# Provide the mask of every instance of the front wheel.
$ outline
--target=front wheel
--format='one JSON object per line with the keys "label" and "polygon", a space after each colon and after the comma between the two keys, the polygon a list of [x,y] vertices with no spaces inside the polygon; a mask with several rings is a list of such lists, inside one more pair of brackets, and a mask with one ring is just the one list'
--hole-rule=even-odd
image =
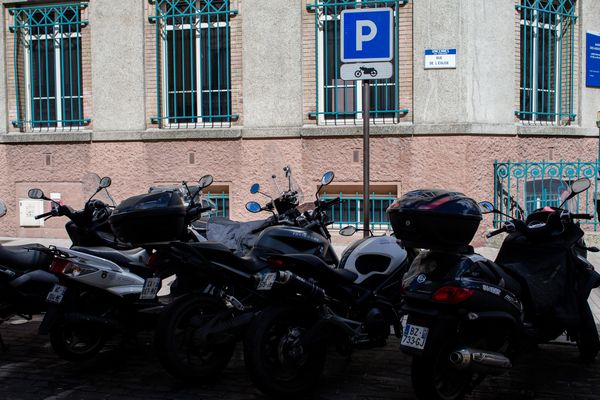
{"label": "front wheel", "polygon": [[582,321],[580,324],[580,330],[577,339],[577,344],[581,360],[587,363],[593,362],[600,350],[600,340],[592,312],[587,304],[586,304],[582,313]]}
{"label": "front wheel", "polygon": [[158,358],[165,369],[176,378],[189,381],[206,381],[216,378],[227,365],[231,359],[235,349],[236,341],[235,336],[226,333],[213,337],[204,330],[210,324],[225,321],[233,317],[226,306],[220,299],[206,295],[192,295],[182,297],[170,304],[163,312],[158,322],[155,334],[155,344]]}
{"label": "front wheel", "polygon": [[413,358],[411,374],[413,388],[418,399],[425,400],[455,400],[462,399],[470,389],[474,378],[474,373],[464,371],[460,371],[454,368],[450,361],[450,354],[457,348],[457,344],[446,344],[424,356]]}
{"label": "front wheel", "polygon": [[53,350],[63,359],[76,362],[88,360],[92,358],[103,348],[108,336],[104,330],[95,325],[85,324],[74,324],[66,322],[61,322],[52,326],[49,332],[50,340]]}
{"label": "front wheel", "polygon": [[356,72],[355,70],[354,76],[358,78],[362,76],[362,71],[358,70]]}
{"label": "front wheel", "polygon": [[294,307],[277,306],[265,309],[253,322],[247,332],[244,344],[244,359],[248,373],[253,381],[260,390],[277,398],[303,398],[314,389],[315,383],[322,373],[326,356],[326,342],[322,340],[307,340],[306,334],[315,323],[318,318],[313,311]]}

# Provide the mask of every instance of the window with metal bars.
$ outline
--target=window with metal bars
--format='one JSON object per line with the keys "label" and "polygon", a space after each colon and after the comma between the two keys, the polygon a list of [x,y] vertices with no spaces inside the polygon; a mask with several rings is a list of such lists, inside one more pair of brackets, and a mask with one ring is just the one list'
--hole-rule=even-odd
{"label": "window with metal bars", "polygon": [[575,119],[574,106],[574,81],[576,10],[576,0],[522,0],[516,6],[519,15],[520,33],[520,110],[515,113],[521,121],[566,124]]}
{"label": "window with metal bars", "polygon": [[[350,224],[360,228],[364,227],[363,210],[363,194],[359,192],[349,193],[340,192],[338,193],[325,193],[321,196],[323,200],[330,200],[339,197],[341,202],[329,210],[330,217],[332,218],[334,228],[340,228]],[[369,197],[370,201],[370,217],[371,229],[376,230],[385,230],[390,226],[386,211],[389,206],[396,198],[395,193],[389,192],[379,191],[379,193],[373,191]]]}
{"label": "window with metal bars", "polygon": [[230,9],[230,0],[154,0],[155,15],[150,17],[150,21],[156,22],[157,96],[157,116],[152,120],[162,127],[216,127],[229,126],[232,120],[239,117],[231,113],[230,38],[230,16],[237,14],[237,10]]}
{"label": "window with metal bars", "polygon": [[408,112],[406,108],[401,108],[399,102],[399,78],[398,74],[399,54],[398,34],[399,30],[398,17],[402,5],[406,4],[408,0],[389,0],[385,1],[361,0],[323,0],[307,5],[307,9],[315,13],[316,101],[316,111],[309,114],[317,119],[319,124],[351,124],[362,123],[362,86],[359,81],[343,81],[340,76],[340,68],[342,64],[340,59],[341,31],[340,15],[343,10],[358,8],[387,7],[394,9],[394,37],[393,76],[388,79],[381,79],[373,80],[370,89],[371,118],[373,122],[390,123],[399,122],[400,116]]}
{"label": "window with metal bars", "polygon": [[73,4],[12,8],[8,9],[14,21],[9,28],[14,35],[13,60],[16,102],[16,120],[12,121],[14,126],[23,131],[27,130],[40,131],[77,129],[91,121],[84,117],[84,104],[82,90],[82,28],[88,25],[81,15],[83,9],[88,6],[85,2]]}

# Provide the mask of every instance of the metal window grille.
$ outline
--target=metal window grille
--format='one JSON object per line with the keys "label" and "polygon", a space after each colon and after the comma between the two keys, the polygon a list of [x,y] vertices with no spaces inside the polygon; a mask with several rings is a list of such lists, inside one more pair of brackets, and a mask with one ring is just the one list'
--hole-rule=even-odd
{"label": "metal window grille", "polygon": [[82,28],[88,25],[88,21],[81,18],[81,10],[88,6],[85,2],[73,4],[12,8],[8,10],[14,18],[10,29],[14,34],[14,68],[17,110],[16,120],[12,122],[14,126],[24,130],[66,130],[77,129],[91,121],[84,117],[84,108],[82,90],[82,56],[81,44]]}
{"label": "metal window grille", "polygon": [[340,16],[342,11],[346,9],[380,7],[391,7],[394,11],[394,38],[393,76],[389,79],[381,79],[373,80],[370,91],[371,116],[373,123],[394,123],[399,122],[400,116],[407,113],[408,109],[399,107],[399,69],[398,16],[402,5],[406,4],[409,0],[390,0],[384,1],[362,0],[323,0],[307,5],[307,10],[314,12],[316,60],[316,112],[309,113],[311,117],[316,117],[319,124],[356,124],[362,122],[362,86],[355,81],[345,81],[340,78],[340,68],[342,64],[340,58],[340,44],[341,29]]}
{"label": "metal window grille", "polygon": [[230,9],[230,0],[155,0],[155,15],[148,18],[156,24],[157,100],[157,117],[153,118],[153,122],[159,123],[161,127],[216,127],[230,126],[232,120],[237,119],[238,115],[231,113],[230,40],[230,16],[237,14],[237,10]]}
{"label": "metal window grille", "polygon": [[[322,200],[329,200],[340,196],[340,204],[332,207],[329,213],[334,222],[333,226],[339,228],[349,225],[363,228],[363,195],[357,192],[353,194],[340,193],[333,194],[323,193]],[[390,204],[396,199],[395,195],[390,192],[386,194],[376,194],[374,191],[370,196],[370,222],[372,230],[387,230],[390,226],[387,216],[386,211]]]}
{"label": "metal window grille", "polygon": [[522,0],[516,6],[519,13],[520,27],[520,110],[515,112],[521,121],[554,123],[567,123],[575,118],[574,107],[574,74],[576,6],[576,0]]}
{"label": "metal window grille", "polygon": [[[497,209],[506,214],[516,217],[525,217],[536,209],[546,206],[559,206],[562,202],[570,183],[578,178],[586,177],[592,180],[592,188],[570,200],[564,207],[576,213],[587,213],[596,215],[595,220],[580,220],[581,224],[592,225],[595,231],[599,225],[597,209],[600,202],[598,195],[599,186],[596,178],[600,169],[600,165],[597,161],[589,162],[533,162],[529,161],[519,162],[494,162],[494,204]],[[494,226],[498,227],[510,218],[499,214],[494,214]]]}
{"label": "metal window grille", "polygon": [[230,214],[230,209],[229,194],[224,191],[223,192],[217,193],[206,192],[206,198],[214,203],[216,207],[214,211],[215,215],[224,217],[228,218]]}

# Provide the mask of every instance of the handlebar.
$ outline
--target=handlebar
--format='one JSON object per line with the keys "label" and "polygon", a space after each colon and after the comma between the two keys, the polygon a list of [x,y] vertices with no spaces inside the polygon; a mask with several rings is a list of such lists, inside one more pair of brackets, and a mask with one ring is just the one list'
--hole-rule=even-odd
{"label": "handlebar", "polygon": [[36,216],[33,218],[37,220],[39,219],[46,218],[44,217],[52,216],[54,214],[53,211],[49,211],[51,212],[44,213]]}
{"label": "handlebar", "polygon": [[497,235],[507,231],[507,227],[505,226],[502,227],[502,228],[495,230],[486,234],[486,238],[491,238]]}
{"label": "handlebar", "polygon": [[571,218],[574,219],[581,219],[590,220],[594,218],[594,216],[590,214],[585,214],[586,213],[582,214],[571,214]]}

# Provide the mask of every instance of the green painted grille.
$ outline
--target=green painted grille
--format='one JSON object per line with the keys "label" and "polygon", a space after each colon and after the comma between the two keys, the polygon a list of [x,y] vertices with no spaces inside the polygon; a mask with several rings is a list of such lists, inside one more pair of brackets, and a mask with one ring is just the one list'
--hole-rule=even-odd
{"label": "green painted grille", "polygon": [[576,117],[574,110],[574,65],[575,61],[576,9],[576,0],[522,0],[516,6],[520,20],[520,109],[515,113],[521,121],[567,124]]}
{"label": "green painted grille", "polygon": [[210,192],[206,192],[206,198],[211,201],[215,204],[215,208],[213,211],[214,215],[220,216],[228,218],[230,214],[229,198],[229,194],[225,191],[218,193]]}
{"label": "green painted grille", "polygon": [[13,58],[16,94],[16,120],[12,121],[13,125],[23,130],[61,130],[77,128],[89,123],[90,119],[84,118],[82,86],[82,54],[81,43],[82,29],[89,23],[81,17],[82,8],[88,7],[86,3],[9,8],[13,20],[9,30],[14,33]]}
{"label": "green painted grille", "polygon": [[[335,194],[329,193],[323,193],[322,200],[329,200],[340,196],[340,204],[331,208],[328,213],[334,222],[333,226],[339,228],[349,225],[363,228],[363,196],[359,192],[352,194],[339,193]],[[370,196],[370,222],[372,230],[384,230],[388,229],[390,225],[387,216],[386,211],[388,207],[396,198],[390,191],[386,194],[380,194],[372,193]]]}
{"label": "green painted grille", "polygon": [[[494,204],[496,208],[506,214],[516,217],[525,217],[534,210],[546,206],[559,206],[562,202],[561,198],[569,186],[570,182],[582,177],[591,178],[592,184],[590,189],[566,203],[564,207],[576,213],[589,213],[597,216],[592,220],[580,220],[581,224],[593,225],[595,231],[599,225],[597,211],[599,187],[597,177],[600,170],[600,165],[597,161],[589,162],[578,161],[574,162],[533,162],[529,161],[517,162],[496,162],[494,164]],[[498,227],[510,218],[494,213],[494,226]]]}
{"label": "green painted grille", "polygon": [[157,115],[152,121],[163,127],[215,127],[230,126],[231,121],[239,117],[231,112],[230,33],[230,16],[237,14],[237,10],[231,9],[229,0],[155,0],[155,15],[149,17],[149,21],[156,23],[157,103]]}
{"label": "green painted grille", "polygon": [[408,113],[408,109],[402,108],[399,102],[399,71],[398,17],[402,5],[406,4],[409,0],[395,0],[379,1],[365,0],[361,1],[351,0],[325,0],[306,5],[308,10],[314,13],[315,36],[316,94],[316,110],[308,115],[322,124],[352,124],[361,122],[362,106],[362,89],[359,81],[343,81],[340,77],[340,68],[342,64],[340,58],[340,41],[341,31],[340,15],[343,10],[348,9],[374,7],[388,7],[393,9],[395,14],[394,23],[394,39],[393,76],[389,79],[379,79],[371,81],[370,97],[371,111],[371,117],[374,122],[393,123],[398,121],[402,115]]}

